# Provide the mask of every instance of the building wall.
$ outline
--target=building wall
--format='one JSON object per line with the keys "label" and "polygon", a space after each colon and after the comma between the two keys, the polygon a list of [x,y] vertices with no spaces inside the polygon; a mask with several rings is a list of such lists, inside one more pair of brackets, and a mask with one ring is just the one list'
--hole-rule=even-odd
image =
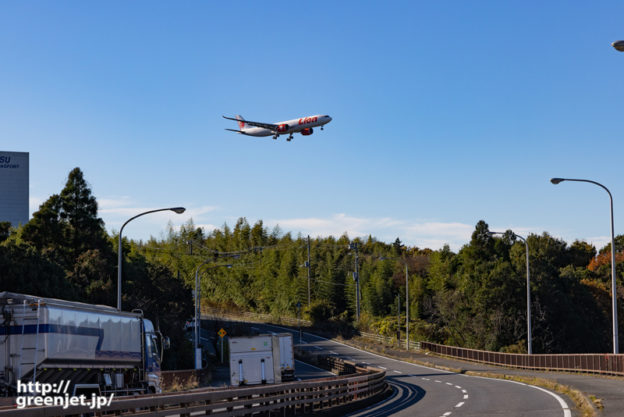
{"label": "building wall", "polygon": [[29,218],[29,152],[16,152],[0,151],[0,222],[9,221],[14,226],[28,222]]}

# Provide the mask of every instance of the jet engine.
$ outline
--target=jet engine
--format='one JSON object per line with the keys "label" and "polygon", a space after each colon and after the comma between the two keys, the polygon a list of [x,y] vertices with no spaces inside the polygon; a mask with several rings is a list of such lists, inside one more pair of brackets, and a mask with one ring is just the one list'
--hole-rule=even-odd
{"label": "jet engine", "polygon": [[303,136],[307,136],[312,134],[313,132],[313,128],[306,128],[300,131],[300,132]]}

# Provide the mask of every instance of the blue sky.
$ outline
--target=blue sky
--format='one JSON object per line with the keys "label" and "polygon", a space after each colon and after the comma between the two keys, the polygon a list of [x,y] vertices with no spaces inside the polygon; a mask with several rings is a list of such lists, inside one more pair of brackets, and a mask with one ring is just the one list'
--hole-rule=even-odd
{"label": "blue sky", "polygon": [[[468,242],[476,221],[485,220],[493,231],[511,228],[519,234],[548,232],[569,242],[583,238],[601,247],[610,237],[608,194],[596,186],[576,183],[549,184],[549,177],[589,178],[607,185],[614,195],[616,234],[622,233],[624,206],[622,115],[624,108],[624,54],[611,49],[610,42],[624,38],[623,3],[614,1],[346,2],[157,2],[149,1],[67,2],[31,1],[0,3],[0,150],[30,152],[31,213],[50,195],[61,191],[70,170],[80,166],[100,205],[100,214],[110,232],[141,210],[180,205],[187,207],[187,213],[148,215],[127,226],[123,234],[138,239],[163,236],[170,220],[175,227],[191,219],[208,230],[242,217],[305,235],[372,235],[389,243],[399,236],[406,244],[437,249],[447,242],[455,250]],[[334,119],[323,131],[291,141],[244,137],[223,130],[237,126],[220,116],[240,114],[251,120],[272,122],[314,114],[330,114]]]}

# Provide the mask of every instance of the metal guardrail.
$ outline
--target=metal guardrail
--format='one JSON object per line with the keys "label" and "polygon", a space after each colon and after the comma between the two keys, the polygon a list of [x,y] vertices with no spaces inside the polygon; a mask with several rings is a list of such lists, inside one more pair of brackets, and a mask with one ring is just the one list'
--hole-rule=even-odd
{"label": "metal guardrail", "polygon": [[475,362],[525,369],[556,371],[569,371],[574,372],[624,376],[624,354],[516,354],[493,352],[448,346],[426,342],[421,342],[422,349],[446,356],[463,359]]}
{"label": "metal guardrail", "polygon": [[[232,388],[223,390],[199,389],[180,393],[149,395],[119,398],[114,399],[109,407],[102,408],[97,415],[131,416],[188,416],[192,413],[201,412],[212,415],[241,416],[263,413],[279,412],[284,415],[306,414],[338,406],[356,403],[382,393],[386,390],[385,373],[382,369],[360,367],[353,363],[345,363],[359,373],[349,376],[325,378],[281,384]],[[0,408],[0,416],[12,417],[17,416],[30,417],[67,416],[94,412],[87,407],[70,407],[66,409],[53,407],[35,407],[20,409]]]}

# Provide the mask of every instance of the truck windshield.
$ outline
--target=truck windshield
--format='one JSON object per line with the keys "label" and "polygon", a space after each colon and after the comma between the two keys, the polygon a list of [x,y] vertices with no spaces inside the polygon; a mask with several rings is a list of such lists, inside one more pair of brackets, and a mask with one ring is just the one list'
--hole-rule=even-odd
{"label": "truck windshield", "polygon": [[158,363],[160,362],[160,357],[157,340],[157,336],[153,334],[147,334],[146,337],[146,353],[148,357],[149,357]]}

